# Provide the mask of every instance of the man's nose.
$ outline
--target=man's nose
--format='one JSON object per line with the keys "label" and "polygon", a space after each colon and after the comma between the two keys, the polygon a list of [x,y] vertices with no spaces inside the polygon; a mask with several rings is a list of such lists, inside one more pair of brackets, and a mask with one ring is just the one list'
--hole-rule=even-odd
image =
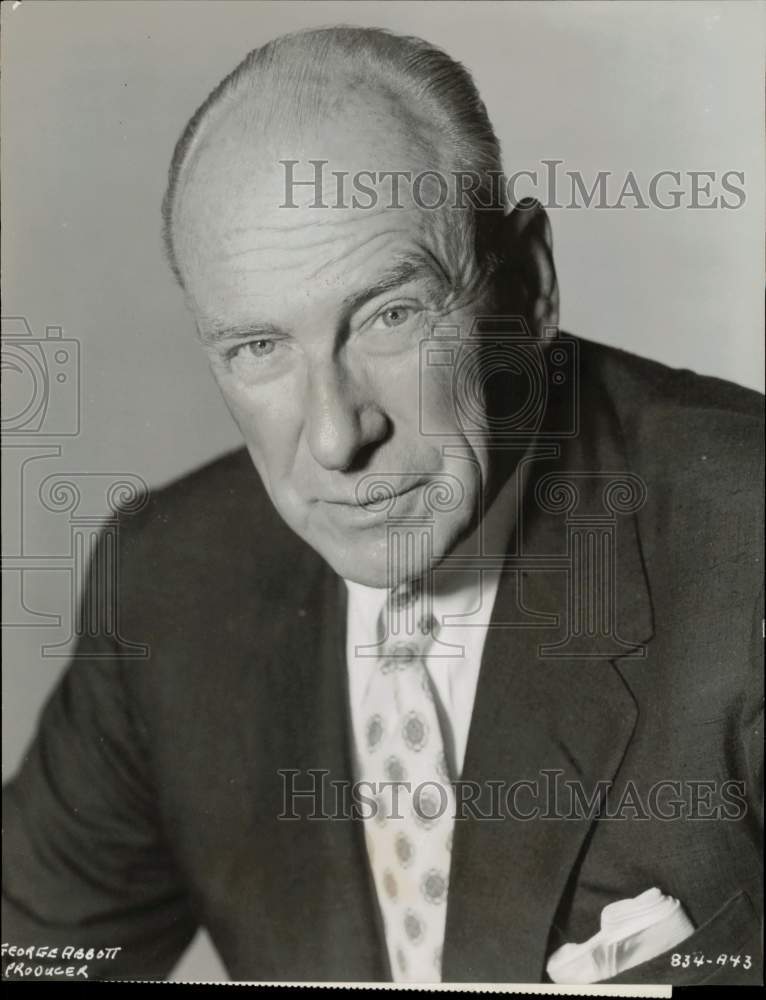
{"label": "man's nose", "polygon": [[387,436],[389,425],[388,418],[376,403],[368,399],[367,395],[338,360],[334,359],[309,374],[305,426],[309,447],[316,461],[328,470],[346,470],[352,468],[369,446],[382,441]]}

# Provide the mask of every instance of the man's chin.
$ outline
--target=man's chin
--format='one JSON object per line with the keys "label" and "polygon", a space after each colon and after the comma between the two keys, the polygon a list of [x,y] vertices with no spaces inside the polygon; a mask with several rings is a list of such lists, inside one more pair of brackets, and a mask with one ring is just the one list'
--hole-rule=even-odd
{"label": "man's chin", "polygon": [[367,543],[346,547],[340,546],[336,547],[325,544],[316,546],[318,552],[338,575],[349,581],[373,588],[390,588],[424,575],[429,568],[435,567],[445,554],[440,547],[433,549],[429,546],[408,545],[402,537],[400,546],[394,544],[393,551],[389,553],[389,543],[394,541],[390,536]]}
{"label": "man's chin", "polygon": [[318,552],[335,572],[345,580],[374,588],[385,588],[393,585],[390,579],[389,561],[386,554],[386,546],[377,544],[365,546],[346,548],[328,546],[326,543],[315,547]]}

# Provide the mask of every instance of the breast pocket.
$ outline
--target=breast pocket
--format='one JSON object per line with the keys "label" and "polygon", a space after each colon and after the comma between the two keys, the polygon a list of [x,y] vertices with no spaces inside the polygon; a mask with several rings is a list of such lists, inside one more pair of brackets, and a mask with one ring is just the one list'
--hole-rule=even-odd
{"label": "breast pocket", "polygon": [[761,984],[763,980],[761,923],[757,912],[748,894],[741,890],[725,902],[723,906],[681,943],[649,960],[608,979],[599,981],[604,984],[671,984],[675,986],[704,984],[729,985]]}

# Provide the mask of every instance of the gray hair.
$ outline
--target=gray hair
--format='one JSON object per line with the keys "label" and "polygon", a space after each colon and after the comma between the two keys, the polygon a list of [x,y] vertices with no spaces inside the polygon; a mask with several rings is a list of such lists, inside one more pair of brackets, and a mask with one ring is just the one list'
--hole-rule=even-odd
{"label": "gray hair", "polygon": [[325,107],[328,93],[336,94],[339,70],[347,82],[364,84],[405,103],[449,151],[455,169],[472,174],[480,180],[471,212],[475,257],[484,264],[496,260],[494,247],[498,216],[505,207],[493,185],[492,174],[499,176],[502,169],[500,146],[469,70],[440,49],[417,37],[398,35],[385,29],[341,26],[295,32],[278,37],[251,52],[214,88],[189,121],[176,144],[168,172],[168,181],[162,204],[163,240],[168,261],[181,287],[183,280],[175,253],[172,223],[180,176],[199,144],[204,127],[216,115],[222,115],[246,96],[266,121],[285,121],[287,105],[295,124],[314,121]]}

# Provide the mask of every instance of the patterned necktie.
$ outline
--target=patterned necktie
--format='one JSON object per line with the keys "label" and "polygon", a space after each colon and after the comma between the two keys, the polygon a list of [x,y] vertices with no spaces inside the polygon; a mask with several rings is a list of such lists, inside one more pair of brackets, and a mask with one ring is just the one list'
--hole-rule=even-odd
{"label": "patterned necktie", "polygon": [[[375,783],[377,808],[374,816],[364,818],[367,847],[382,915],[393,978],[401,982],[440,982],[454,816],[454,798],[436,706],[435,691],[426,666],[427,650],[439,626],[430,614],[420,585],[409,585],[392,590],[377,624],[382,650],[364,700],[365,736],[361,760],[364,779]],[[380,790],[380,782],[390,784]]]}

